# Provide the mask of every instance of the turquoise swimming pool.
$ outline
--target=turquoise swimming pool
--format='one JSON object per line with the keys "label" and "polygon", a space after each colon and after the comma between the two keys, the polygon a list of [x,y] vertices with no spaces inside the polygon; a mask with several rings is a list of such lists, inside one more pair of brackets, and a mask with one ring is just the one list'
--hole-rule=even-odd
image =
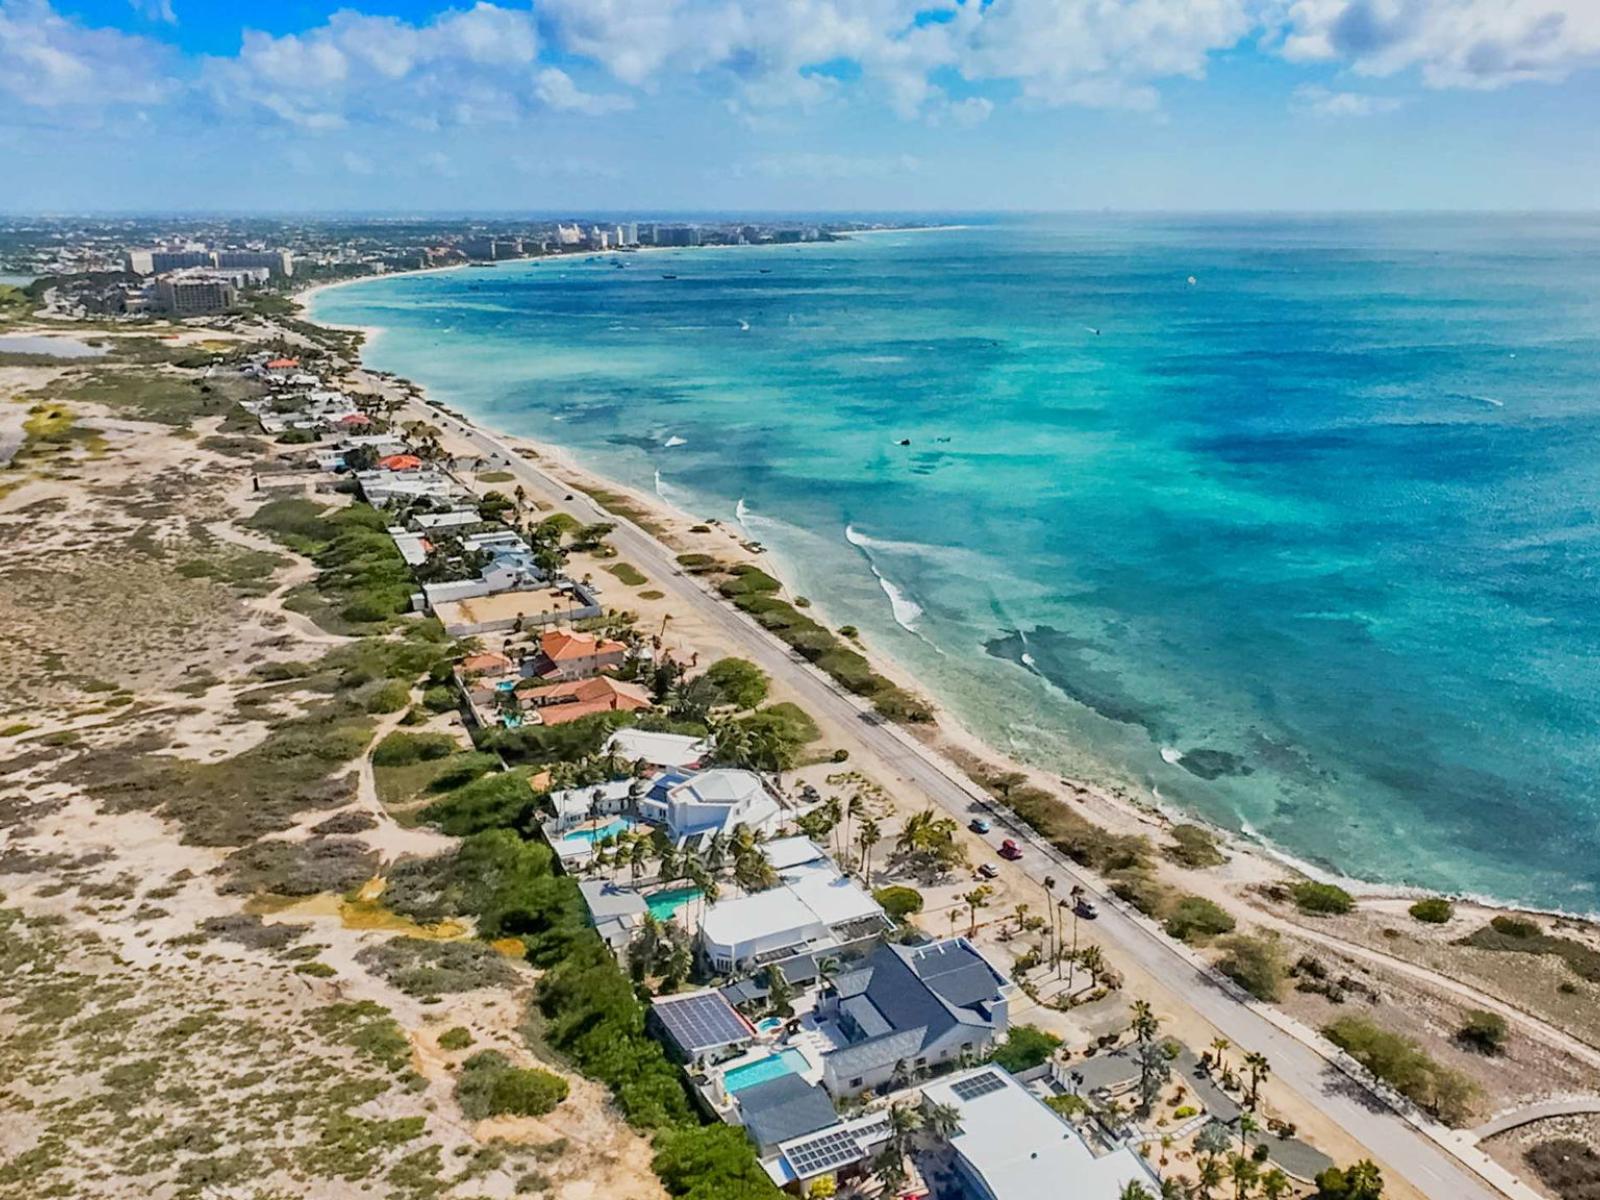
{"label": "turquoise swimming pool", "polygon": [[672,918],[680,908],[701,894],[700,888],[692,886],[662,890],[649,894],[645,898],[650,914],[658,921]]}
{"label": "turquoise swimming pool", "polygon": [[741,1065],[726,1072],[723,1077],[724,1086],[729,1093],[735,1093],[743,1089],[787,1075],[802,1072],[808,1065],[806,1058],[799,1050],[787,1048],[775,1054]]}
{"label": "turquoise swimming pool", "polygon": [[608,836],[616,837],[634,828],[634,822],[628,818],[619,816],[614,818],[605,825],[589,829],[569,831],[563,835],[562,840],[588,843],[592,845],[599,842]]}

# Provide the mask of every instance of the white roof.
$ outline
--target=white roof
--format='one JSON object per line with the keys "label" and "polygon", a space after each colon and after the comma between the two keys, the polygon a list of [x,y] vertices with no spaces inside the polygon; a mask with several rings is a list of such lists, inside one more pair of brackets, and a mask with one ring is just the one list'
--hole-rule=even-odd
{"label": "white roof", "polygon": [[624,728],[616,731],[606,744],[606,750],[631,761],[641,759],[652,765],[664,767],[684,767],[696,762],[711,751],[709,740],[663,732],[654,732],[631,728]]}
{"label": "white roof", "polygon": [[414,523],[422,529],[429,529],[460,526],[482,523],[482,518],[476,509],[459,509],[447,512],[419,514],[413,517]]}
{"label": "white roof", "polygon": [[1001,1068],[992,1065],[945,1077],[921,1088],[925,1101],[953,1106],[960,1112],[960,1132],[951,1138],[951,1144],[980,1176],[996,1200],[1029,1200],[1059,1193],[1064,1181],[1071,1180],[1073,1200],[1117,1200],[1124,1185],[1135,1180],[1154,1190],[1154,1178],[1139,1156],[1125,1146],[1096,1158],[1077,1131]]}
{"label": "white roof", "polygon": [[391,535],[404,561],[411,566],[417,566],[427,562],[428,554],[423,544],[425,540],[423,535],[402,530],[391,530]]}
{"label": "white roof", "polygon": [[812,873],[799,880],[760,892],[711,904],[703,913],[700,932],[713,944],[734,947],[764,936],[803,931],[816,925],[832,926],[882,913],[882,909],[872,897],[853,882],[832,871]]}
{"label": "white roof", "polygon": [[765,843],[761,847],[761,852],[773,868],[780,871],[825,859],[825,852],[808,838],[803,836],[776,839]]}
{"label": "white roof", "polygon": [[758,776],[746,770],[727,768],[718,768],[697,773],[672,788],[669,793],[672,800],[730,807],[765,797],[765,791]]}
{"label": "white roof", "polygon": [[601,801],[617,801],[628,797],[633,780],[625,778],[596,785],[589,785],[551,793],[550,801],[558,817],[582,816],[587,814],[590,804],[597,799]]}

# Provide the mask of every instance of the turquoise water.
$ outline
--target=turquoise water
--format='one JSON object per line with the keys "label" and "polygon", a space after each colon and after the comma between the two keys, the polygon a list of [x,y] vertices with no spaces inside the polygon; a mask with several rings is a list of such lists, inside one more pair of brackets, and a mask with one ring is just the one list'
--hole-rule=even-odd
{"label": "turquoise water", "polygon": [[387,329],[366,354],[497,427],[568,445],[585,463],[707,517],[741,521],[823,614],[902,662],[973,731],[1030,761],[1151,795],[1315,863],[1364,877],[1593,911],[1600,879],[1600,642],[1594,622],[1600,531],[1600,218],[1077,218],[870,237],[836,245],[672,251],[598,263],[548,262],[377,281],[321,295],[317,317]]}
{"label": "turquoise water", "polygon": [[624,817],[616,817],[604,825],[585,830],[571,830],[562,835],[563,840],[596,844],[608,836],[616,837],[634,828],[634,822]]}
{"label": "turquoise water", "polygon": [[726,1090],[731,1093],[790,1074],[800,1073],[809,1066],[803,1054],[793,1048],[787,1048],[773,1055],[734,1068],[724,1073],[723,1082]]}
{"label": "turquoise water", "polygon": [[699,888],[691,886],[664,890],[649,894],[645,897],[648,908],[652,916],[659,920],[667,920],[674,916],[679,909],[702,893]]}

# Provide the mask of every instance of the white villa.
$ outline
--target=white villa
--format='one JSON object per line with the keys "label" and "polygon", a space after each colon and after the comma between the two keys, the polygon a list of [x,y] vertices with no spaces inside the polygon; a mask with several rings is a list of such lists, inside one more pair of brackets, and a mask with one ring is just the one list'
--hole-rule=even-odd
{"label": "white villa", "polygon": [[757,835],[773,831],[782,821],[782,809],[758,775],[741,769],[716,768],[696,773],[673,769],[656,776],[647,795],[639,801],[639,815],[644,819],[665,826],[674,843],[719,834],[729,835],[741,824]]}
{"label": "white villa", "polygon": [[685,769],[697,767],[712,751],[710,739],[626,727],[616,731],[606,743],[603,750],[630,762],[643,761],[649,766],[661,769]]}
{"label": "white villa", "polygon": [[702,952],[713,971],[724,974],[753,969],[804,954],[832,954],[872,941],[892,927],[892,922],[870,894],[824,860],[784,875],[785,881],[775,888],[710,904],[701,918],[699,934]]}

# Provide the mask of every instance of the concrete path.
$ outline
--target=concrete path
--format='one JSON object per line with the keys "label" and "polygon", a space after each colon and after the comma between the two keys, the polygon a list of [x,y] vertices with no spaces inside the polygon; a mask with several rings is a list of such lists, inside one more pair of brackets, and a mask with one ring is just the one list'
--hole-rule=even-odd
{"label": "concrete path", "polygon": [[1472,1133],[1480,1141],[1501,1133],[1544,1119],[1562,1116],[1595,1114],[1600,1113],[1600,1095],[1552,1100],[1508,1111],[1497,1116],[1475,1128]]}

